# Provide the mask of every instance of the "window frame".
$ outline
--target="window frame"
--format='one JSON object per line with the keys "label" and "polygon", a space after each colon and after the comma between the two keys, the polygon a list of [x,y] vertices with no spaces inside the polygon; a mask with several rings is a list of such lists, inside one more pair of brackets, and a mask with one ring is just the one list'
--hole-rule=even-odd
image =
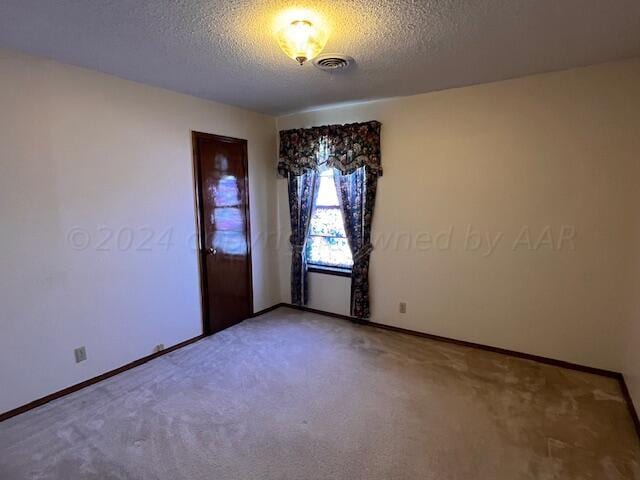
{"label": "window frame", "polygon": [[317,264],[308,264],[308,272],[315,273],[324,274],[352,278],[352,268],[328,266]]}

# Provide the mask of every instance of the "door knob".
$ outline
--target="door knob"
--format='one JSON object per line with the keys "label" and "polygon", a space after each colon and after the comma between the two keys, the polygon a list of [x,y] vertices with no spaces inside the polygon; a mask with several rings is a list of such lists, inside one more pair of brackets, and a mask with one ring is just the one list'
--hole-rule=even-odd
{"label": "door knob", "polygon": [[213,255],[215,255],[217,253],[216,249],[215,249],[211,247],[209,249],[209,253]]}

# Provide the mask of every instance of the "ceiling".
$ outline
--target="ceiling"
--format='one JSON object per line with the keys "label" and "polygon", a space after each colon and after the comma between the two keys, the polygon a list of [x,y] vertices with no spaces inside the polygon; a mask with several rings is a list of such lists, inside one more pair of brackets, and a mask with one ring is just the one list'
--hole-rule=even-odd
{"label": "ceiling", "polygon": [[[413,94],[586,65],[640,55],[640,0],[377,0],[287,1],[265,0],[1,0],[0,5],[0,45],[149,84],[275,115],[326,104]],[[332,31],[325,52],[339,52],[355,57],[356,65],[347,71],[328,73],[307,64],[301,67],[281,52],[273,36],[279,14],[293,6],[309,7],[323,17]]]}

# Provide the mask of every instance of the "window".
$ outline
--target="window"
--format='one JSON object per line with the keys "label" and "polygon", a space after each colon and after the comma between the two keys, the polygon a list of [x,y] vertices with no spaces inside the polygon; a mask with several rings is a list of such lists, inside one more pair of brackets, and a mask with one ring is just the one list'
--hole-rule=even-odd
{"label": "window", "polygon": [[352,256],[345,233],[343,216],[339,205],[338,194],[334,181],[332,168],[324,168],[320,174],[320,183],[317,198],[313,209],[306,249],[306,255],[307,263],[311,266],[330,267],[350,270],[353,264]]}
{"label": "window", "polygon": [[229,255],[247,255],[247,243],[245,231],[245,216],[237,178],[231,175],[222,175],[219,179],[214,181],[212,189],[214,204],[212,215],[212,223],[215,228],[213,238],[213,248],[221,253]]}

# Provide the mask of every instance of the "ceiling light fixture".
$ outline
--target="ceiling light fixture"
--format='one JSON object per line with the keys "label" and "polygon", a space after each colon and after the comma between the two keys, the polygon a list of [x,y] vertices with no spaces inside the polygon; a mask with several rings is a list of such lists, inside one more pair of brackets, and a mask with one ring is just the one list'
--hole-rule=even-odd
{"label": "ceiling light fixture", "polygon": [[318,55],[322,51],[326,44],[329,35],[322,29],[317,27],[310,20],[294,20],[278,32],[277,37],[279,45],[286,55],[295,60],[301,65]]}

